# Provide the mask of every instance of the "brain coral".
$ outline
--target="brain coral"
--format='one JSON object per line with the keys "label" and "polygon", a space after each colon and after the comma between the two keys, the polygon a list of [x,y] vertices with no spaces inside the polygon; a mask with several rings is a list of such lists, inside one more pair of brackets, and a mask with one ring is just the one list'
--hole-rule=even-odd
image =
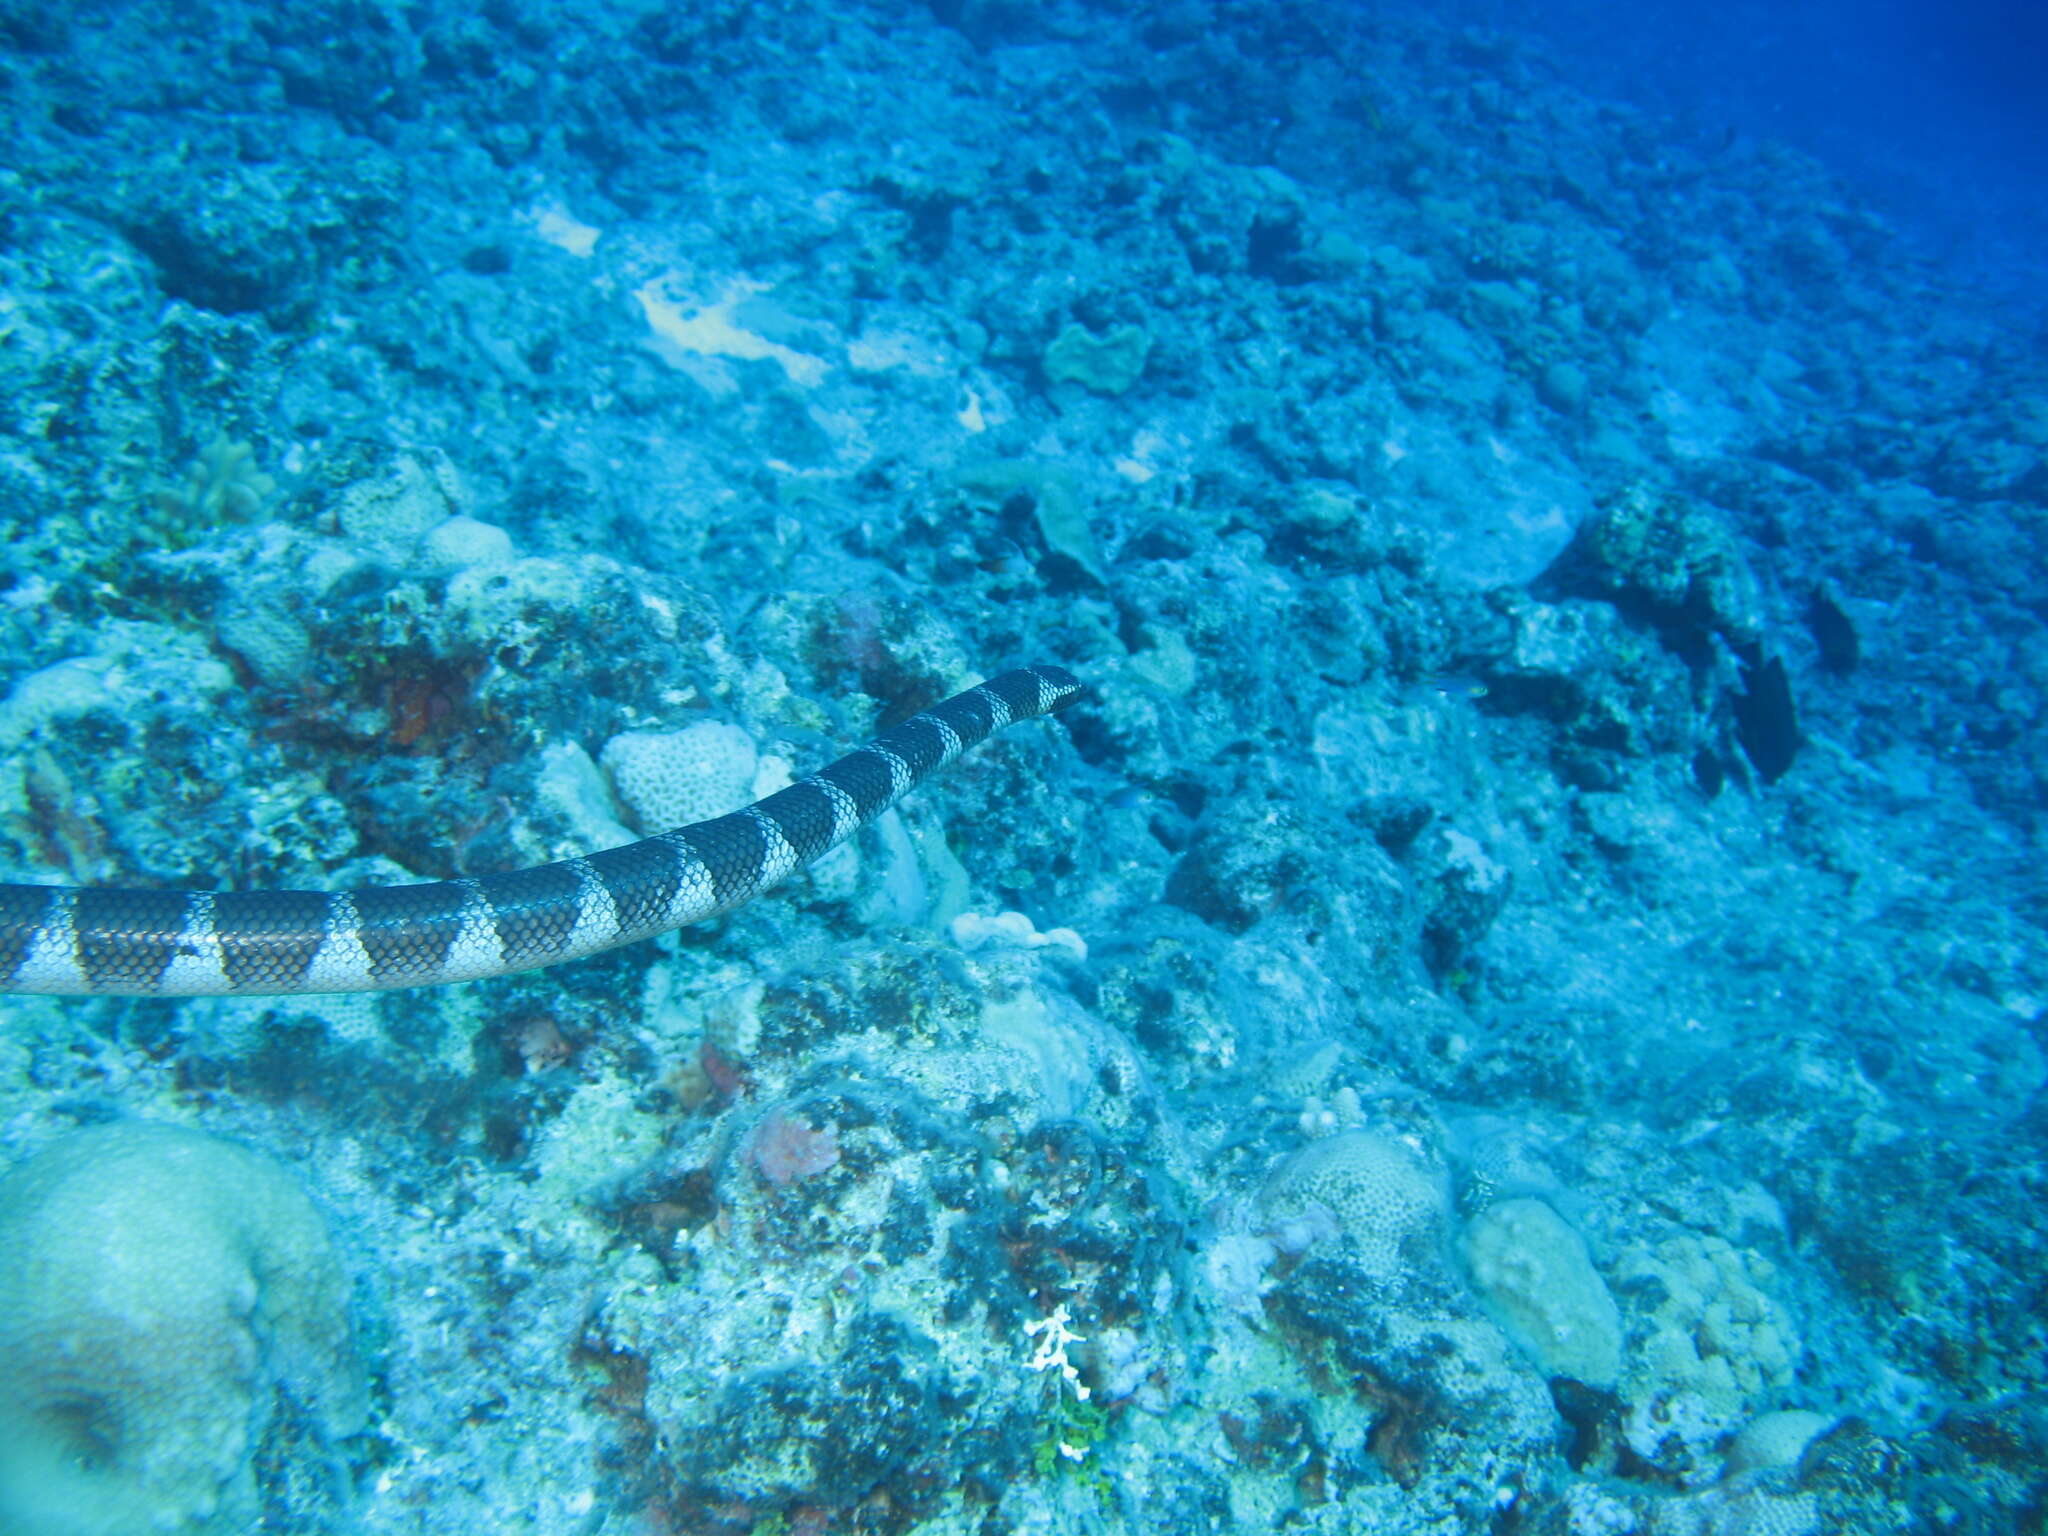
{"label": "brain coral", "polygon": [[348,1287],[318,1211],[282,1167],[240,1146],[178,1127],[129,1122],[89,1129],[60,1140],[0,1177],[0,1350],[7,1390],[0,1394],[0,1536],[209,1536],[255,1529],[257,1496],[252,1461],[280,1387],[305,1410],[313,1430],[332,1439],[361,1426],[364,1394],[347,1318]]}
{"label": "brain coral", "polygon": [[[1315,1141],[1286,1160],[1268,1182],[1263,1200],[1266,1212],[1284,1227],[1328,1219],[1348,1241],[1360,1268],[1378,1280],[1389,1281],[1399,1277],[1404,1260],[1432,1247],[1440,1240],[1449,1207],[1445,1177],[1402,1141],[1378,1132],[1357,1129]],[[1283,1232],[1282,1247],[1292,1246]]]}
{"label": "brain coral", "polygon": [[758,762],[754,740],[734,725],[703,721],[676,731],[622,733],[611,738],[600,753],[600,764],[610,776],[618,796],[640,830],[652,833],[734,812],[752,799]]}

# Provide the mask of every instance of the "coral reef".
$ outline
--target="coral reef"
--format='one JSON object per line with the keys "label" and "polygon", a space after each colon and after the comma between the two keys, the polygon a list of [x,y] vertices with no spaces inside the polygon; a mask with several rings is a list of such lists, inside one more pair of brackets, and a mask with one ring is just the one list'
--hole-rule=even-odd
{"label": "coral reef", "polygon": [[[243,1195],[163,1191],[154,1162],[122,1156],[135,1199],[38,1242],[84,1274],[3,1313],[39,1338],[98,1281],[231,1296],[201,1367],[120,1377],[177,1422],[146,1466],[75,1414],[88,1456],[41,1481],[50,1424],[0,1442],[17,1479],[154,1505],[173,1524],[388,1536],[1315,1530],[1431,1535],[2024,1529],[2048,1503],[2040,1146],[2048,1132],[2044,382],[2037,317],[1936,267],[1826,167],[1760,133],[1710,134],[1585,91],[1526,40],[1422,5],[744,3],[210,7],[203,38],[159,0],[0,15],[11,166],[0,202],[0,879],[207,889],[341,888],[512,871],[732,808],[1000,667],[1045,656],[1084,675],[1090,694],[1048,731],[1009,734],[777,893],[693,929],[536,974],[375,998],[7,1001],[0,1023],[0,1140],[38,1158],[80,1120],[178,1122],[270,1153],[197,1152]],[[378,1397],[369,1433],[311,1314],[231,1255],[313,1241],[276,1162],[346,1231]],[[338,1301],[331,1244],[290,1273]]]}

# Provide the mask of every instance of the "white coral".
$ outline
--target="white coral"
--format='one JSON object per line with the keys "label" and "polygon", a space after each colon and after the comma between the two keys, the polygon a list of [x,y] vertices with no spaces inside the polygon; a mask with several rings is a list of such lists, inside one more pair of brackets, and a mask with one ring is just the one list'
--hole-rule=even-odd
{"label": "white coral", "polygon": [[753,799],[759,759],[754,742],[746,732],[731,724],[703,721],[675,731],[632,731],[611,737],[599,757],[619,799],[640,831],[653,833],[723,815],[741,808]]}
{"label": "white coral", "polygon": [[1621,1255],[1616,1276],[1630,1288],[1657,1299],[1650,1310],[1647,1333],[1633,1355],[1621,1389],[1630,1406],[1623,1434],[1637,1453],[1696,1482],[1711,1477],[1717,1465],[1713,1447],[1746,1418],[1780,1400],[1793,1382],[1804,1348],[1790,1316],[1764,1288],[1775,1278],[1774,1268],[1761,1254],[1738,1248],[1719,1236],[1682,1233]]}
{"label": "white coral", "polygon": [[1774,1267],[1760,1254],[1735,1247],[1723,1238],[1685,1233],[1624,1254],[1618,1268],[1623,1279],[1660,1298],[1651,1314],[1651,1331],[1640,1356],[1639,1387],[1698,1392],[1725,1428],[1764,1406],[1791,1383],[1802,1351],[1801,1339],[1787,1314],[1763,1288],[1774,1278]]}
{"label": "white coral", "polygon": [[1527,1197],[1506,1200],[1482,1212],[1467,1228],[1461,1245],[1471,1278],[1499,1322],[1547,1376],[1563,1376],[1595,1386],[1612,1386],[1622,1365],[1622,1329],[1619,1311],[1597,1270],[1580,1235],[1545,1202]]}
{"label": "white coral", "polygon": [[1439,1240],[1450,1209],[1445,1176],[1402,1140],[1378,1131],[1354,1129],[1315,1142],[1292,1155],[1269,1180],[1262,1203],[1277,1225],[1289,1230],[1321,1218],[1330,1219],[1349,1242],[1359,1267],[1378,1281],[1397,1279],[1406,1257]]}

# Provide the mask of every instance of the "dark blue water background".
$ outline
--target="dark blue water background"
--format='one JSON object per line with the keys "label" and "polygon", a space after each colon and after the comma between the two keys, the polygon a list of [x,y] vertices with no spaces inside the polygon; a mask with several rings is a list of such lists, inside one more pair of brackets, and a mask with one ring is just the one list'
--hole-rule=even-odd
{"label": "dark blue water background", "polygon": [[1740,150],[1742,139],[1777,139],[1823,158],[1929,253],[1971,280],[2038,305],[2048,301],[2048,5],[2038,0],[1662,0],[1455,0],[1462,19],[1535,39],[1581,88],[1679,118],[1702,140]]}

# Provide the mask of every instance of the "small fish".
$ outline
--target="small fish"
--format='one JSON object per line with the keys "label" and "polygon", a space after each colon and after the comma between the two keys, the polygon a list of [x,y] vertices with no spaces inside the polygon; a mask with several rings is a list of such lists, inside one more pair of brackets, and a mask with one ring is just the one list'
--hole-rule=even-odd
{"label": "small fish", "polygon": [[1418,689],[1452,702],[1472,702],[1486,697],[1489,692],[1488,685],[1479,677],[1466,673],[1445,673],[1426,676],[1416,685]]}
{"label": "small fish", "polygon": [[998,537],[982,547],[978,564],[984,572],[1008,579],[1020,579],[1031,574],[1034,568],[1033,563],[1022,547],[1011,539]]}

